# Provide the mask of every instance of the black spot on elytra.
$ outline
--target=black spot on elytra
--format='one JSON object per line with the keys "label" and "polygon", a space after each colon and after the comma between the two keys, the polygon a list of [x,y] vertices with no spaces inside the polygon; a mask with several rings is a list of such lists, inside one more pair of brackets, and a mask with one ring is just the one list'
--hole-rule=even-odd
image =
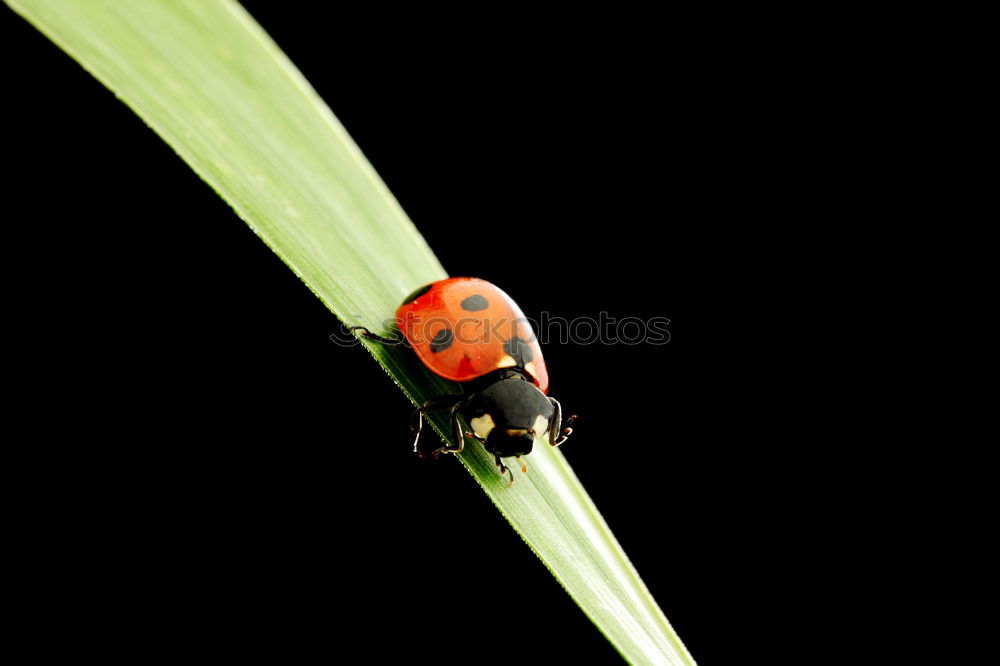
{"label": "black spot on elytra", "polygon": [[505,352],[514,359],[518,367],[523,367],[533,360],[533,353],[527,341],[515,336],[503,344]]}
{"label": "black spot on elytra", "polygon": [[450,347],[453,343],[454,339],[454,335],[451,329],[445,328],[437,332],[430,343],[430,348],[433,353],[437,353]]}
{"label": "black spot on elytra", "polygon": [[402,302],[402,304],[410,303],[429,291],[432,288],[433,284],[429,284],[419,288],[407,296]]}
{"label": "black spot on elytra", "polygon": [[488,308],[489,304],[486,298],[479,294],[475,294],[462,300],[460,306],[467,311],[480,311]]}

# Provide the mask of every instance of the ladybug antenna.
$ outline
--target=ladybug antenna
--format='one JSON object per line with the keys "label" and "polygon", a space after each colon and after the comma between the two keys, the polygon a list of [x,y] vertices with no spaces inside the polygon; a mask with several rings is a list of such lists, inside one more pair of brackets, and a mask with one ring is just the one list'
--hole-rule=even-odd
{"label": "ladybug antenna", "polygon": [[526,464],[521,458],[521,456],[516,456],[516,460],[519,462],[521,467],[522,473],[527,473]]}

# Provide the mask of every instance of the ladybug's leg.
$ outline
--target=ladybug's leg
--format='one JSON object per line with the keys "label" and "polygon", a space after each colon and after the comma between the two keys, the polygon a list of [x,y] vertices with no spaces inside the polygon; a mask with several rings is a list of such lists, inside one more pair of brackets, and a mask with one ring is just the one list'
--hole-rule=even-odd
{"label": "ladybug's leg", "polygon": [[[434,411],[450,407],[452,408],[452,419],[454,428],[456,410],[463,402],[464,395],[445,395],[428,401],[414,411],[411,418],[411,431],[414,436],[414,452],[421,456],[428,454],[436,455],[443,447],[429,450],[420,447],[420,435],[422,431],[424,422],[424,412]],[[461,450],[461,439],[460,444],[457,450]]]}
{"label": "ladybug's leg", "polygon": [[554,412],[550,422],[549,439],[550,446],[558,446],[564,442],[573,432],[572,424],[578,417],[572,414],[567,420],[564,428],[562,422],[562,412],[560,403],[554,398],[549,399],[554,408]]}
{"label": "ladybug's leg", "polygon": [[462,451],[464,447],[464,440],[465,436],[459,420],[459,411],[466,401],[461,399],[465,396],[447,396],[460,399],[451,408],[451,415],[452,435],[457,444],[452,446],[446,444],[430,452],[435,457],[442,453],[458,453]]}
{"label": "ladybug's leg", "polygon": [[559,436],[552,445],[554,446],[558,446],[565,442],[573,432],[572,425],[578,417],[575,415],[571,415],[566,421]]}
{"label": "ladybug's leg", "polygon": [[562,425],[562,412],[560,403],[554,398],[550,397],[548,401],[553,405],[554,411],[549,424],[549,441],[550,445],[555,446],[555,443],[558,439]]}
{"label": "ladybug's leg", "polygon": [[453,447],[446,446],[442,447],[443,452],[457,453],[462,451],[464,447],[464,433],[459,418],[459,413],[461,408],[466,402],[464,400],[455,404],[451,410],[451,421],[453,438],[456,443]]}
{"label": "ladybug's leg", "polygon": [[404,345],[408,344],[404,338],[397,339],[384,337],[371,332],[366,328],[362,326],[349,326],[350,330],[354,333],[359,335],[367,339],[375,341],[389,346]]}

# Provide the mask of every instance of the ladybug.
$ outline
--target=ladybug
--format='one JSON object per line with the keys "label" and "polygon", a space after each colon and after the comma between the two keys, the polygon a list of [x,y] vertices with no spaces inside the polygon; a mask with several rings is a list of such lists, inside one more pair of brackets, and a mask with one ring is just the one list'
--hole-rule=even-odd
{"label": "ladybug", "polygon": [[[411,423],[414,439],[414,451],[419,455],[461,452],[467,437],[481,442],[486,450],[493,455],[501,474],[508,473],[513,484],[513,474],[501,459],[515,457],[524,473],[527,465],[519,458],[531,452],[536,441],[546,439],[551,446],[561,445],[572,432],[570,425],[576,417],[572,416],[563,425],[561,407],[557,399],[547,396],[549,379],[541,349],[531,327],[518,305],[501,289],[481,278],[457,277],[434,282],[418,289],[405,298],[396,311],[396,325],[404,338],[395,340],[375,334],[360,326],[352,326],[351,330],[368,339],[391,345],[407,344],[429,370],[444,378],[460,383],[465,391],[461,394],[440,396],[425,403],[414,411]],[[449,408],[455,445],[431,448],[420,441],[425,413]],[[473,431],[465,432],[459,420],[461,415]]]}

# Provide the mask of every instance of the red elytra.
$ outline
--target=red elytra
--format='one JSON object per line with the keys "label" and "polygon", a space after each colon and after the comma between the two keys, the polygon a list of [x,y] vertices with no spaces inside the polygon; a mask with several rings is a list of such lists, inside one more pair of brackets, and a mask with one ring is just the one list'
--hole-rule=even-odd
{"label": "red elytra", "polygon": [[504,367],[520,367],[529,375],[542,393],[548,393],[548,375],[540,346],[530,324],[517,304],[501,289],[481,278],[457,277],[434,282],[412,293],[396,311],[397,323],[401,332],[424,364],[439,376],[458,382],[467,382]]}

